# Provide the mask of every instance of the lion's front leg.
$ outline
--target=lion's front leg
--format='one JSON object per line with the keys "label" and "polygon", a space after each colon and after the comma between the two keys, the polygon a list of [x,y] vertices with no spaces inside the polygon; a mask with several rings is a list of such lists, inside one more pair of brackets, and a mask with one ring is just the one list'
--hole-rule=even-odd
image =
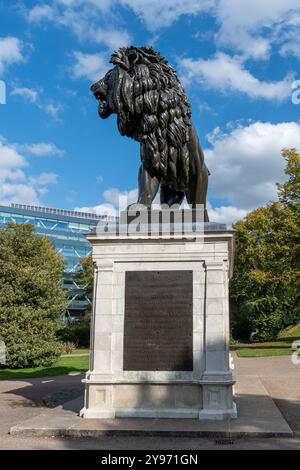
{"label": "lion's front leg", "polygon": [[159,179],[156,177],[152,177],[144,167],[142,163],[139,170],[138,181],[138,199],[137,203],[144,205],[149,208],[151,208],[152,203],[158,191],[160,183]]}

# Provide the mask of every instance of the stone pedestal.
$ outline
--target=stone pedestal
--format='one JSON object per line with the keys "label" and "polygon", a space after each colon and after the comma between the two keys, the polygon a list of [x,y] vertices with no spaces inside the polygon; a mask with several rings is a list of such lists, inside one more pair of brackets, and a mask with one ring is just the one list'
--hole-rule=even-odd
{"label": "stone pedestal", "polygon": [[[150,238],[142,233],[131,237],[111,234],[91,234],[87,237],[93,248],[93,259],[95,268],[90,367],[85,379],[85,404],[80,414],[85,418],[115,418],[126,417],[224,419],[236,417],[236,410],[232,392],[234,383],[229,361],[229,333],[228,282],[232,268],[233,246],[233,232],[207,223],[201,240],[193,234],[160,236]],[[153,308],[153,322],[149,316],[149,308]],[[164,317],[162,322],[159,316],[160,312]],[[146,321],[143,329],[143,314]],[[149,291],[145,290],[149,281]],[[182,354],[182,362],[177,360]],[[138,371],[136,364],[143,369]],[[170,297],[163,298],[162,293]],[[170,332],[174,328],[174,336]]]}

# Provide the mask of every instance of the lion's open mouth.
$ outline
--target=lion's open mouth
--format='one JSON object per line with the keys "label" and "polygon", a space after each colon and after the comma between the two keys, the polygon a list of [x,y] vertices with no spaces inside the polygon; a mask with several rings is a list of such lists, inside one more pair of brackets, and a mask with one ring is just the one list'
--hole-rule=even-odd
{"label": "lion's open mouth", "polygon": [[94,92],[94,95],[97,100],[102,102],[106,102],[106,96],[101,91],[98,91]]}
{"label": "lion's open mouth", "polygon": [[103,113],[104,111],[104,113],[108,111],[109,107],[107,100],[101,97],[102,98],[98,98],[99,108],[99,112]]}
{"label": "lion's open mouth", "polygon": [[100,107],[104,108],[102,109],[107,108],[108,104],[106,99],[101,97],[98,98],[99,103],[99,107]]}
{"label": "lion's open mouth", "polygon": [[100,91],[102,90],[96,90],[94,93],[95,98],[98,100],[99,106],[99,112],[101,112],[102,113],[107,111],[108,109],[108,102],[106,96]]}
{"label": "lion's open mouth", "polygon": [[112,110],[110,108],[107,97],[107,87],[104,82],[105,81],[101,80],[95,84],[91,87],[92,93],[93,91],[94,96],[98,101],[98,112],[100,116],[100,117],[104,119],[108,117],[112,114]]}
{"label": "lion's open mouth", "polygon": [[108,117],[112,114],[112,109],[111,111],[108,101],[104,98],[102,97],[97,99],[99,104],[98,109],[99,116],[104,119]]}

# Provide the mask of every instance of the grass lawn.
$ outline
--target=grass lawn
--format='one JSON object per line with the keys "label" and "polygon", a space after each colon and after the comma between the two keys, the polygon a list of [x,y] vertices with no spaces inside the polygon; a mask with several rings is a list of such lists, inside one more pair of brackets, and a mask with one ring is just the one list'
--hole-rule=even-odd
{"label": "grass lawn", "polygon": [[[88,348],[77,348],[69,355],[67,356],[69,356],[81,354],[84,354],[89,355],[90,351],[90,349]],[[65,351],[64,353],[63,351],[63,355],[66,355]]]}
{"label": "grass lawn", "polygon": [[299,324],[291,328],[282,331],[278,336],[277,340],[273,342],[245,344],[245,346],[241,345],[236,348],[236,352],[239,357],[256,357],[277,356],[290,355],[293,353],[292,346],[293,341],[300,341],[300,322]]}
{"label": "grass lawn", "polygon": [[0,369],[0,380],[15,379],[15,380],[19,379],[28,378],[28,379],[45,377],[61,375],[71,375],[84,372],[88,370],[89,360],[89,356],[72,357],[72,355],[60,359],[50,367],[41,367],[22,369]]}
{"label": "grass lawn", "polygon": [[85,353],[88,354],[90,353],[90,349],[88,348],[76,348],[73,354],[81,354]]}
{"label": "grass lawn", "polygon": [[292,338],[293,341],[294,340],[300,339],[300,323],[297,324],[297,325],[291,328],[284,330],[279,334],[279,338],[287,338],[285,339]]}

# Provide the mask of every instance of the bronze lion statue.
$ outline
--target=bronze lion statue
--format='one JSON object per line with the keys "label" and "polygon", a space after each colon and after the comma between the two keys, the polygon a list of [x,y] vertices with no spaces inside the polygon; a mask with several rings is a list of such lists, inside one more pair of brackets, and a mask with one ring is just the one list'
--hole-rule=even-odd
{"label": "bronze lion statue", "polygon": [[[138,178],[139,185],[138,203],[150,208],[160,186],[160,203],[170,205],[181,204],[185,196],[189,205],[194,207],[198,204],[206,205],[206,197],[208,181],[208,172],[204,160],[204,155],[191,119],[191,107],[174,69],[168,63],[159,53],[148,47],[132,47],[121,48],[112,55],[110,61],[114,66],[106,75],[90,88],[99,102],[99,115],[102,119],[106,119],[112,114],[116,114],[119,132],[139,142],[140,148],[141,165]],[[207,213],[205,209],[205,220],[208,220]]]}

